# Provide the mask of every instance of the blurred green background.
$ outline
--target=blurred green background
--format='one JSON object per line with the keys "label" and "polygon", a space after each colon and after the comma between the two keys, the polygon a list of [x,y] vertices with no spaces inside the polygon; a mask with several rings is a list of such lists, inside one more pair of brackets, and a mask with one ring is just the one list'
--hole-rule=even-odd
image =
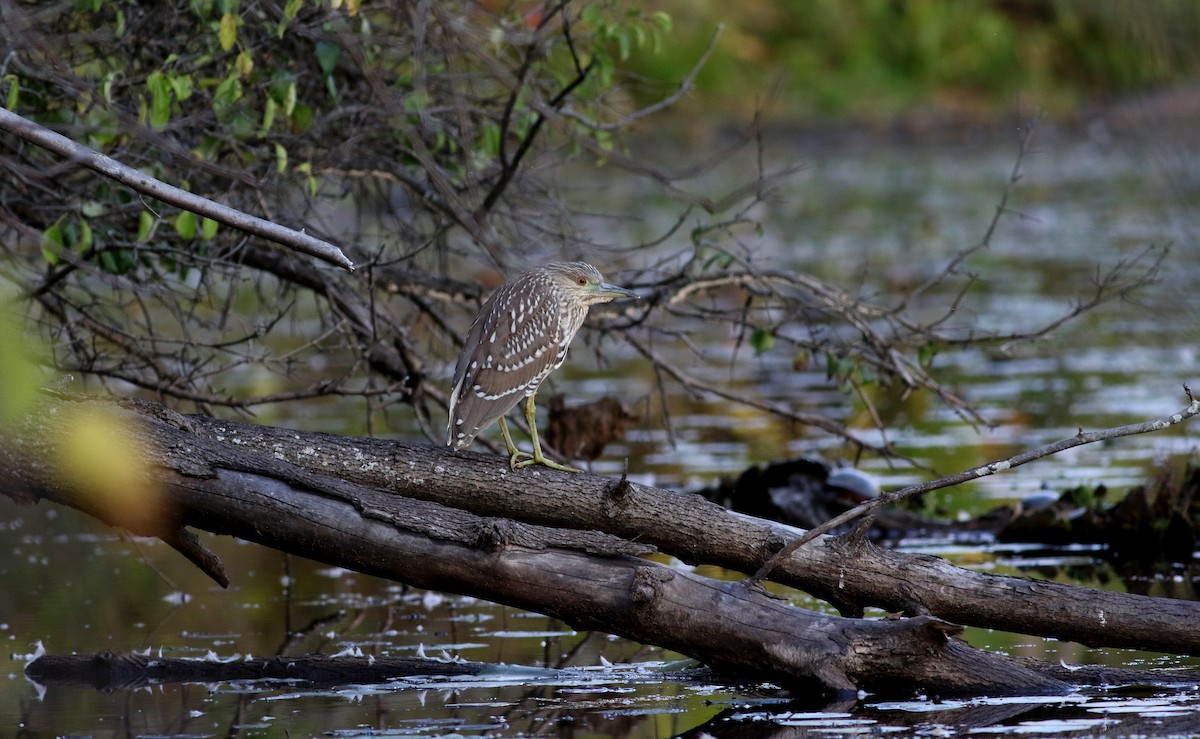
{"label": "blurred green background", "polygon": [[708,124],[715,112],[742,119],[767,104],[770,120],[813,122],[827,117],[850,118],[877,124],[899,120],[918,125],[935,116],[970,122],[985,121],[1011,111],[1041,110],[1053,116],[1086,113],[1090,106],[1195,80],[1200,66],[1200,3],[1172,0],[866,0],[744,0],[735,4],[718,0],[659,0],[636,4],[640,9],[668,13],[674,23],[663,52],[633,50],[627,67],[646,81],[646,100],[685,76],[719,26],[723,26],[716,49],[696,80],[696,92],[673,111],[685,120],[704,110]]}

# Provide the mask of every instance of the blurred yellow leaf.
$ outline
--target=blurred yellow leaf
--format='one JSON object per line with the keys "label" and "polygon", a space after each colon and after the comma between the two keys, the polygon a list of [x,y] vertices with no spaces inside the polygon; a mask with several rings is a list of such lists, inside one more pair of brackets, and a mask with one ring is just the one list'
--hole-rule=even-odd
{"label": "blurred yellow leaf", "polygon": [[59,406],[58,413],[69,414],[61,427],[66,430],[57,441],[59,479],[105,520],[137,532],[153,531],[164,523],[164,513],[161,495],[150,474],[136,427],[113,409],[95,403],[79,407]]}

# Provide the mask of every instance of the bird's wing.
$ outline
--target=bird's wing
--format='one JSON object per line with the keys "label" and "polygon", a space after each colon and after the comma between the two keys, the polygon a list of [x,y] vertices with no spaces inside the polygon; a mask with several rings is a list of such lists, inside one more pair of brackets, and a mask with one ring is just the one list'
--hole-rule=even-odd
{"label": "bird's wing", "polygon": [[524,288],[520,281],[504,285],[487,303],[471,329],[456,367],[449,423],[449,441],[464,447],[483,429],[505,414],[564,359],[566,347],[561,345],[561,315],[545,291]]}

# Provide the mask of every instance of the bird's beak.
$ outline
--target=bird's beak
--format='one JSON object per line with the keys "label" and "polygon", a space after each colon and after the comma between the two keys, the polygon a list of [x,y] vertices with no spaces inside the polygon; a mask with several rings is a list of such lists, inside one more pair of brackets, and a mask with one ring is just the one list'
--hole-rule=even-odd
{"label": "bird's beak", "polygon": [[609,300],[624,298],[641,299],[638,294],[628,289],[607,283],[601,283],[595,287],[595,295],[599,298]]}

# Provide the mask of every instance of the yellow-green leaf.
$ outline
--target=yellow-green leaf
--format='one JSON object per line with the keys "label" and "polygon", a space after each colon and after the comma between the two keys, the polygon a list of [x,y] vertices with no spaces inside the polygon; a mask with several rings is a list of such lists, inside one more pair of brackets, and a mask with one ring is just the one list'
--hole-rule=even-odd
{"label": "yellow-green leaf", "polygon": [[201,233],[204,240],[211,240],[216,235],[219,226],[218,222],[212,219],[206,217],[201,220]]}
{"label": "yellow-green leaf", "polygon": [[242,87],[239,79],[235,76],[231,76],[224,79],[217,87],[214,93],[214,107],[219,111],[224,108],[229,106],[238,101],[242,95]]}
{"label": "yellow-green leaf", "polygon": [[220,20],[218,37],[221,48],[225,51],[229,51],[235,46],[237,35],[237,17],[231,12],[226,12]]}
{"label": "yellow-green leaf", "polygon": [[113,99],[112,94],[112,87],[116,79],[116,72],[109,72],[104,78],[102,82],[101,89],[103,98],[108,102],[111,103]]}
{"label": "yellow-green leaf", "polygon": [[288,153],[286,148],[282,145],[276,142],[274,146],[275,151],[277,172],[282,174],[286,171],[288,160]]}
{"label": "yellow-green leaf", "polygon": [[6,109],[11,110],[15,109],[19,101],[20,87],[19,77],[14,74],[6,74],[0,81],[8,84],[8,91],[6,101]]}
{"label": "yellow-green leaf", "polygon": [[149,124],[155,128],[163,128],[169,121],[171,100],[170,87],[161,71],[154,71],[147,77],[146,86],[150,93],[151,97],[149,116]]}
{"label": "yellow-green leaf", "polygon": [[61,220],[48,228],[43,232],[41,242],[41,253],[49,265],[57,265],[60,261],[60,254],[63,250],[64,240],[61,225]]}
{"label": "yellow-green leaf", "polygon": [[771,349],[775,343],[775,335],[769,330],[758,327],[751,332],[750,343],[756,355],[762,355]]}
{"label": "yellow-green leaf", "polygon": [[89,250],[93,243],[93,233],[86,219],[79,219],[80,226],[78,239],[74,246],[76,251],[81,254]]}
{"label": "yellow-green leaf", "polygon": [[196,234],[196,215],[190,211],[181,211],[176,217],[174,221],[174,227],[177,233],[183,238],[187,240],[193,239]]}
{"label": "yellow-green leaf", "polygon": [[270,131],[278,107],[274,99],[268,96],[265,101],[262,121],[259,134],[260,136],[264,136]]}
{"label": "yellow-green leaf", "polygon": [[283,103],[285,115],[290,117],[294,110],[297,99],[297,86],[294,79],[288,83],[285,93]]}
{"label": "yellow-green leaf", "polygon": [[243,51],[237,55],[235,62],[235,66],[239,76],[246,77],[253,71],[254,65],[253,59],[249,52]]}
{"label": "yellow-green leaf", "polygon": [[144,242],[149,238],[153,231],[155,223],[155,217],[147,210],[143,210],[139,216],[139,222],[136,240],[138,242]]}
{"label": "yellow-green leaf", "polygon": [[171,74],[166,78],[171,90],[174,94],[177,100],[186,100],[192,95],[193,86],[191,77],[187,75],[179,75]]}

